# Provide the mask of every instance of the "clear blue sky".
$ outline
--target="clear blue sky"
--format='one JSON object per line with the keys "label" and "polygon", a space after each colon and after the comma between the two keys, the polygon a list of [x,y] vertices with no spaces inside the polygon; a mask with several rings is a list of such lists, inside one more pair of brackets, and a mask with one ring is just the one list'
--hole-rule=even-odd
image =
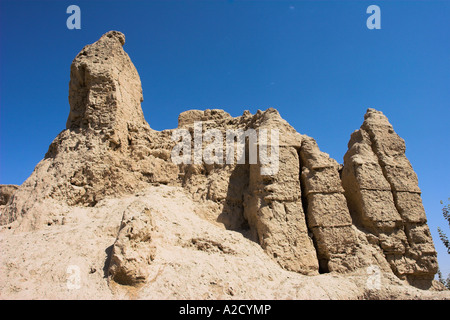
{"label": "clear blue sky", "polygon": [[[301,133],[314,137],[322,149],[341,163],[351,133],[360,127],[366,109],[371,107],[384,111],[397,133],[406,140],[407,155],[418,175],[424,203],[442,271],[446,274],[450,272],[450,259],[439,239],[436,230],[438,224],[450,233],[441,213],[440,201],[450,197],[449,145],[450,59],[450,1],[149,1],[0,1],[0,184],[21,184],[31,173],[58,133],[64,129],[69,110],[68,89],[71,62],[84,45],[94,42],[108,30],[119,30],[126,35],[125,48],[140,74],[144,93],[143,111],[151,127],[158,130],[176,127],[178,114],[187,109],[221,108],[238,117],[246,108],[252,112],[270,107],[276,107],[283,117]],[[66,9],[71,3],[81,7],[81,30],[68,30]],[[381,30],[368,30],[366,9],[371,3],[381,7]]]}

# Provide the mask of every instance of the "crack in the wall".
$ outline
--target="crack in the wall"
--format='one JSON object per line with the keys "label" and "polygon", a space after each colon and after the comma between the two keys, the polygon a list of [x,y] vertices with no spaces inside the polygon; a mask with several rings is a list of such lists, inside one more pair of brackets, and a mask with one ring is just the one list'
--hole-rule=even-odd
{"label": "crack in the wall", "polygon": [[368,134],[370,141],[370,146],[372,150],[372,151],[376,157],[379,165],[382,171],[382,173],[385,179],[389,184],[390,185],[391,193],[393,197],[394,205],[400,217],[401,217],[400,211],[396,195],[396,191],[394,186],[391,180],[390,180],[386,171],[386,168],[384,164],[378,155],[379,154],[378,150],[376,146],[376,142],[374,140],[374,133],[368,130],[365,130]]}
{"label": "crack in the wall", "polygon": [[[370,145],[370,147],[377,160],[384,178],[388,183],[390,187],[390,193],[391,193],[395,209],[401,219],[401,225],[396,225],[396,231],[400,230],[404,232],[406,237],[406,234],[404,228],[404,222],[400,212],[397,200],[396,193],[393,183],[389,179],[384,163],[381,161],[374,137],[374,133],[369,130],[363,130],[368,133]],[[405,252],[401,254],[395,253],[388,251],[382,247],[381,242],[379,245],[384,255],[388,261],[398,256],[404,256],[408,250],[407,246],[405,246]],[[392,270],[397,276],[401,277],[400,273],[394,265],[390,262],[390,266]],[[379,233],[388,235],[388,233],[381,232]],[[407,241],[409,246],[410,244],[408,240]]]}
{"label": "crack in the wall", "polygon": [[313,232],[312,228],[309,227],[308,208],[308,201],[306,193],[306,189],[302,180],[301,176],[303,168],[300,153],[301,147],[297,151],[299,163],[299,178],[301,197],[300,197],[302,205],[304,215],[305,219],[305,223],[308,231],[308,235],[312,240],[314,247],[316,255],[317,260],[319,265],[319,272],[320,274],[329,272],[327,265],[328,261],[327,260],[325,264],[319,257],[319,252],[317,240]]}

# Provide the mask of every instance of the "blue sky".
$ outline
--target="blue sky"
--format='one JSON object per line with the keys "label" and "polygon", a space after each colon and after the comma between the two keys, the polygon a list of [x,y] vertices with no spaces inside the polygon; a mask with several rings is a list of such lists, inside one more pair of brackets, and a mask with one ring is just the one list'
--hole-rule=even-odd
{"label": "blue sky", "polygon": [[[94,42],[108,30],[119,30],[126,35],[125,48],[140,74],[144,94],[143,111],[151,127],[158,130],[176,127],[178,114],[188,109],[221,108],[236,117],[247,109],[253,113],[274,106],[285,119],[301,133],[314,137],[321,149],[341,163],[351,133],[361,126],[366,109],[370,107],[383,111],[388,117],[397,133],[406,140],[407,155],[419,177],[419,184],[442,271],[446,274],[450,272],[450,259],[438,237],[436,229],[439,225],[450,234],[442,215],[440,201],[450,197],[449,144],[448,121],[450,117],[450,1],[158,1],[0,1],[0,184],[21,184],[30,174],[46,152],[51,141],[64,129],[69,110],[68,89],[71,62],[84,45]],[[381,30],[371,30],[366,27],[367,7],[376,3],[381,9]],[[68,30],[66,7],[76,3],[81,9],[81,30]]]}

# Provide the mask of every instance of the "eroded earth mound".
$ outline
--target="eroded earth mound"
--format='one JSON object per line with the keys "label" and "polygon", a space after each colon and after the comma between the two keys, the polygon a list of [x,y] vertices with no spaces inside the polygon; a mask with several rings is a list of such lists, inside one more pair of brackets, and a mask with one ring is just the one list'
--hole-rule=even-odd
{"label": "eroded earth mound", "polygon": [[[314,139],[299,133],[283,119],[275,108],[234,117],[222,110],[190,110],[179,115],[177,129],[154,131],[146,121],[140,105],[143,99],[139,75],[123,47],[126,37],[118,31],[110,31],[93,44],[85,46],[72,62],[69,89],[70,110],[65,129],[52,142],[44,158],[21,186],[1,186],[0,289],[2,298],[46,298],[247,299],[367,299],[448,299],[450,295],[433,279],[438,267],[435,248],[428,228],[417,177],[405,155],[405,142],[395,132],[388,120],[380,111],[368,109],[361,128],[352,133],[343,166],[320,150]],[[202,136],[204,140],[189,142],[188,149],[193,152],[194,161],[174,162],[174,152],[179,142],[173,135]],[[277,148],[268,151],[277,155],[277,170],[269,170],[260,152],[271,143],[262,139],[264,130],[270,132],[276,130]],[[199,161],[197,150],[207,150],[213,140],[227,150],[210,161]],[[226,144],[230,138],[235,148],[229,153]],[[218,162],[219,156],[231,160]],[[252,150],[258,151],[254,160]]]}

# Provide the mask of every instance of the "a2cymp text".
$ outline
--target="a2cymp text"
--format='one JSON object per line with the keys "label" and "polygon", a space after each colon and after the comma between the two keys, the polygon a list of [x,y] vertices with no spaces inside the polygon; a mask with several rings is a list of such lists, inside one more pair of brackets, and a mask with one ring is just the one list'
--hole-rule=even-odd
{"label": "a2cymp text", "polygon": [[250,305],[245,304],[239,305],[233,304],[222,307],[218,307],[210,306],[211,307],[203,306],[194,306],[187,304],[186,306],[180,307],[179,314],[182,315],[203,315],[209,318],[212,314],[233,315],[267,315],[271,309],[271,305],[267,304],[255,305],[250,304]]}

